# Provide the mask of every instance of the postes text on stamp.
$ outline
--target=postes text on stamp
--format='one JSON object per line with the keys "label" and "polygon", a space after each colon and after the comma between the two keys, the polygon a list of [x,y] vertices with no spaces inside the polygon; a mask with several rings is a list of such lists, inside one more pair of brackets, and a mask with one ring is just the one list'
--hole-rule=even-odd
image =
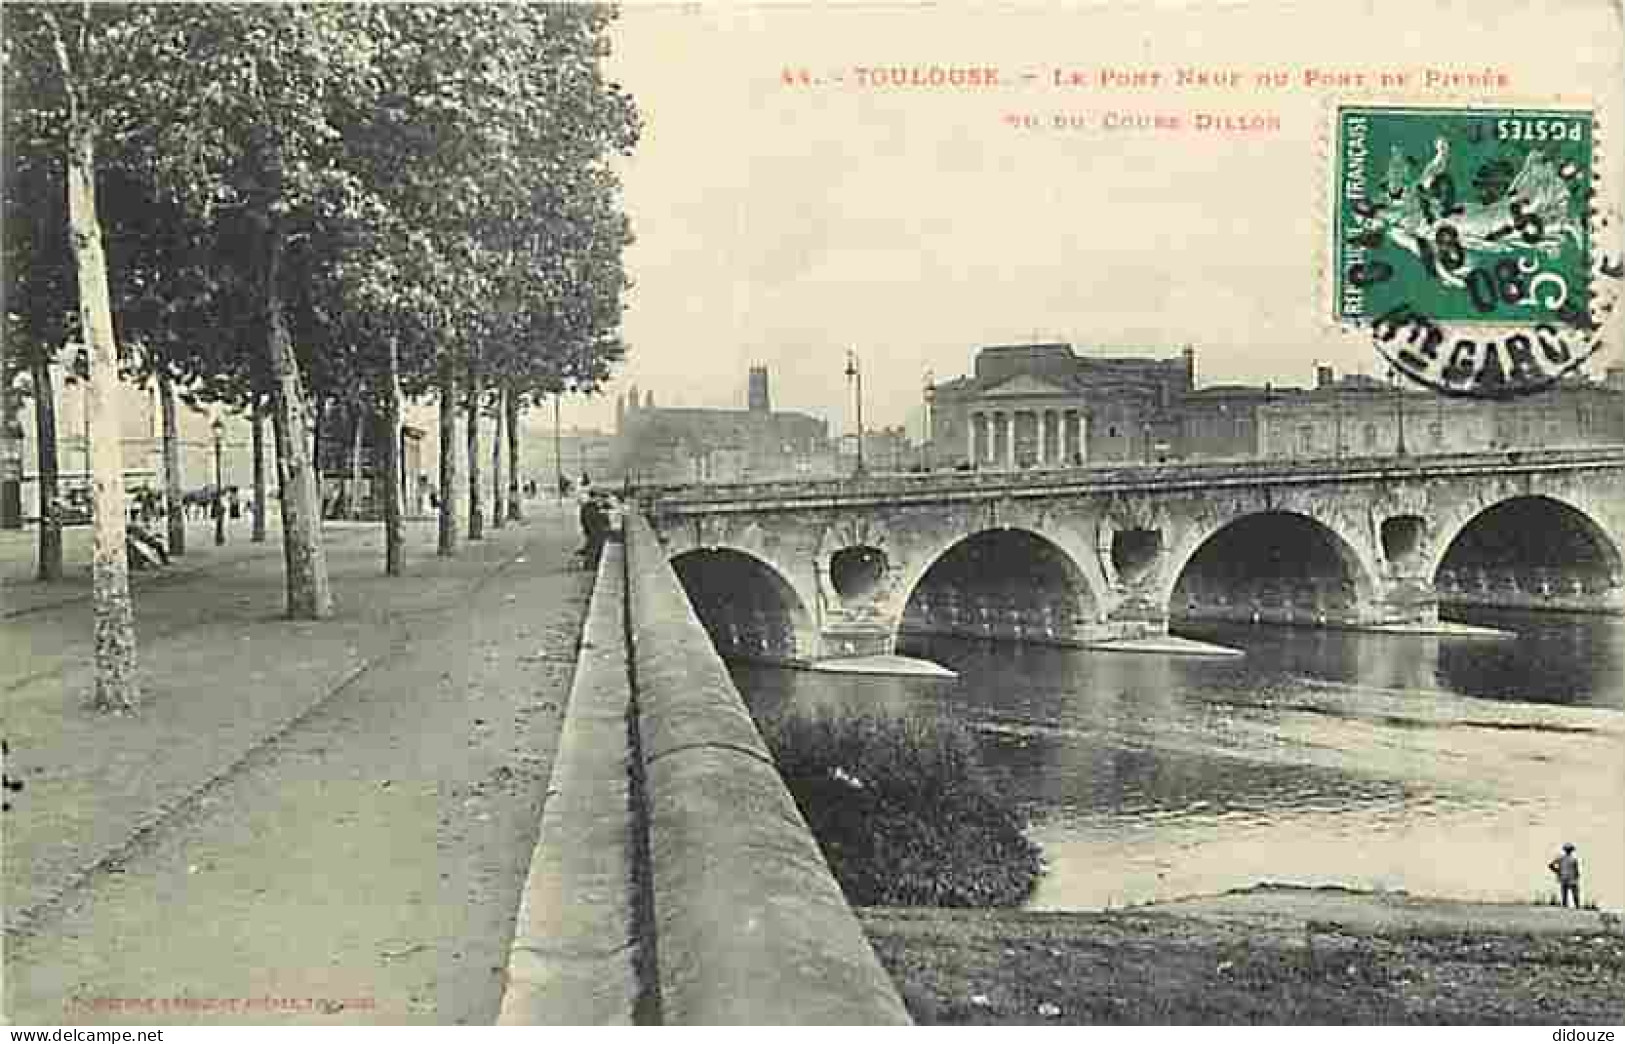
{"label": "postes text on stamp", "polygon": [[1335,316],[1340,322],[1370,325],[1382,355],[1407,375],[1446,393],[1500,396],[1538,390],[1577,365],[1593,347],[1591,208],[1594,168],[1594,126],[1590,111],[1522,108],[1422,108],[1395,106],[1351,106],[1338,109],[1332,272]]}

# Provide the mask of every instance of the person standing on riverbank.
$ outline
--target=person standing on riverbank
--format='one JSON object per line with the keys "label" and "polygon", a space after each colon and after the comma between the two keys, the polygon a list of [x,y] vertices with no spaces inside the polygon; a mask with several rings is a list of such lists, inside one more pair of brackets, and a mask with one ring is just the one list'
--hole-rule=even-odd
{"label": "person standing on riverbank", "polygon": [[1580,867],[1578,858],[1574,854],[1575,846],[1571,843],[1565,843],[1561,855],[1553,859],[1549,864],[1549,869],[1557,877],[1560,887],[1562,905],[1566,907],[1572,894],[1575,908],[1580,908]]}

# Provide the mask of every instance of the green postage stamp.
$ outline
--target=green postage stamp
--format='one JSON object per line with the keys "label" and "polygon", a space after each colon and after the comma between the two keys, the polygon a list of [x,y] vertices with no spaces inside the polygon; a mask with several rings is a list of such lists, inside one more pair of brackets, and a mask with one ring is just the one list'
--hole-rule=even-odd
{"label": "green postage stamp", "polygon": [[1590,254],[1588,211],[1593,163],[1591,112],[1523,109],[1431,109],[1371,107],[1339,110],[1336,297],[1340,320],[1368,322],[1404,303],[1439,321],[1545,322],[1561,312],[1585,313]]}
{"label": "green postage stamp", "polygon": [[1594,120],[1589,110],[1526,108],[1433,108],[1370,105],[1340,107],[1337,112],[1332,258],[1334,319],[1371,327],[1383,354],[1411,376],[1440,390],[1461,394],[1515,394],[1548,383],[1586,354],[1574,337],[1594,330],[1591,208],[1594,188]]}

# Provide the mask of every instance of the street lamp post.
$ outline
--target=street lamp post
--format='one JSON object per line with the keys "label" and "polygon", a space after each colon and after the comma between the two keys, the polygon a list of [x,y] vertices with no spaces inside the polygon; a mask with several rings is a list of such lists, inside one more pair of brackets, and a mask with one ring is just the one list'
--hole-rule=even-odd
{"label": "street lamp post", "polygon": [[861,370],[856,349],[848,349],[845,375],[855,382],[857,431],[857,457],[854,477],[863,477],[866,473],[864,453],[864,444],[863,399]]}
{"label": "street lamp post", "polygon": [[1396,392],[1396,455],[1402,457],[1407,454],[1405,434],[1404,394],[1403,379],[1391,371],[1390,378],[1394,381]]}
{"label": "street lamp post", "polygon": [[80,383],[80,394],[82,410],[82,438],[83,482],[85,490],[91,490],[93,486],[91,475],[90,396],[89,380]]}
{"label": "street lamp post", "polygon": [[932,370],[926,369],[924,377],[924,423],[921,448],[921,469],[925,472],[931,471],[931,444],[933,436],[932,423],[932,410],[934,403],[934,375]]}
{"label": "street lamp post", "polygon": [[213,510],[215,521],[214,543],[218,546],[225,544],[225,510],[223,480],[223,443],[224,425],[222,420],[217,414],[211,426],[213,440],[215,471]]}

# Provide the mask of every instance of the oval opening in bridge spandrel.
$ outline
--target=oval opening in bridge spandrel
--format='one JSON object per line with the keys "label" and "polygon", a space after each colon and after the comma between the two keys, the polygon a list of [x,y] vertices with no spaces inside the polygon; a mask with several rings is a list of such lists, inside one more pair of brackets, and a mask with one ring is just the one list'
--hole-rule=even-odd
{"label": "oval opening in bridge spandrel", "polygon": [[1156,529],[1135,528],[1115,531],[1112,536],[1111,559],[1116,574],[1124,583],[1133,583],[1141,577],[1153,566],[1162,550],[1162,532]]}
{"label": "oval opening in bridge spandrel", "polygon": [[842,548],[831,556],[829,572],[831,583],[844,602],[860,601],[877,592],[885,577],[888,567],[887,557],[881,549],[865,545]]}

